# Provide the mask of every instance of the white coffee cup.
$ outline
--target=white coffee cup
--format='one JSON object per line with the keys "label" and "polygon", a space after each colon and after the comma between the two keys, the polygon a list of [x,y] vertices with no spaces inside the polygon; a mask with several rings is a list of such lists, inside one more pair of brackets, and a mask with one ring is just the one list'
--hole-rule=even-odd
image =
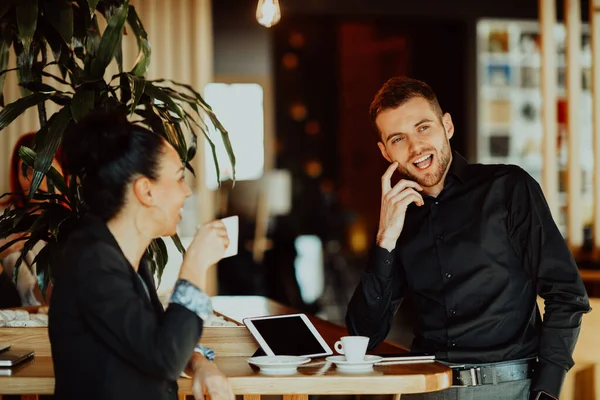
{"label": "white coffee cup", "polygon": [[365,357],[369,341],[369,338],[364,336],[345,336],[335,343],[334,347],[336,351],[340,354],[345,355],[346,360],[350,362],[354,362],[363,361]]}

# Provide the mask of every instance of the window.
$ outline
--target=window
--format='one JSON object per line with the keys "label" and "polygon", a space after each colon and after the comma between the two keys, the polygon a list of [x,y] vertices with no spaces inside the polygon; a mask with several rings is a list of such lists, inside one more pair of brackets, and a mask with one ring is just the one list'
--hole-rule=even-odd
{"label": "window", "polygon": [[[210,104],[218,118],[229,134],[236,160],[236,180],[257,180],[262,176],[264,167],[264,96],[263,89],[260,85],[253,83],[236,84],[210,83],[205,88],[205,100]],[[219,134],[209,123],[210,129],[210,136],[217,149],[217,155],[220,171],[220,180],[224,181],[233,178],[232,167]],[[212,190],[216,189],[218,185],[211,147],[207,144],[205,148],[205,174],[207,187]]]}

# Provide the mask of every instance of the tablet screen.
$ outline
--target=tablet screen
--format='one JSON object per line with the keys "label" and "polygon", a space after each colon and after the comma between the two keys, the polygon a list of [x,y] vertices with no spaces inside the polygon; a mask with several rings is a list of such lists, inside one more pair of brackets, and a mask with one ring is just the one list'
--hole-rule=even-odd
{"label": "tablet screen", "polygon": [[300,356],[325,353],[328,351],[319,342],[310,329],[299,315],[294,316],[264,319],[253,319],[252,323],[264,340],[268,345],[275,355],[289,355]]}

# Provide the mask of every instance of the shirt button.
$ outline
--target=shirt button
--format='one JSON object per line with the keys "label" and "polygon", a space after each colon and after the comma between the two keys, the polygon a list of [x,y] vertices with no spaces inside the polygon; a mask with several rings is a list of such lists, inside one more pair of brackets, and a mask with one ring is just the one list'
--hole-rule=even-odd
{"label": "shirt button", "polygon": [[451,308],[450,312],[452,315],[456,315],[456,310],[452,309]]}
{"label": "shirt button", "polygon": [[452,341],[451,340],[450,345],[451,347],[455,347],[456,346],[456,342]]}
{"label": "shirt button", "polygon": [[434,203],[435,205],[439,205],[439,201],[435,201]]}
{"label": "shirt button", "polygon": [[376,299],[376,301],[380,301],[381,299],[381,297],[377,296]]}
{"label": "shirt button", "polygon": [[437,236],[438,241],[439,240],[443,240],[444,238],[444,236],[440,234],[440,235]]}
{"label": "shirt button", "polygon": [[453,276],[452,275],[451,273],[446,273],[445,277],[449,279]]}
{"label": "shirt button", "polygon": [[386,259],[385,261],[384,259],[384,264],[387,265],[388,265],[392,262],[388,259]]}

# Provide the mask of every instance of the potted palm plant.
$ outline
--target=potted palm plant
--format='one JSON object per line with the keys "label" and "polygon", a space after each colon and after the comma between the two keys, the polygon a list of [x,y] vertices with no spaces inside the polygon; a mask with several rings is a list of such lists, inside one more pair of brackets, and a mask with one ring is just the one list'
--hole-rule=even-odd
{"label": "potted palm plant", "polygon": [[[129,0],[1,0],[0,5],[0,118],[0,132],[29,108],[36,107],[40,125],[33,148],[21,147],[18,153],[24,164],[34,169],[27,201],[10,205],[0,217],[0,240],[16,233],[25,234],[0,248],[0,252],[20,240],[24,241],[23,256],[40,240],[47,243],[36,258],[38,284],[44,296],[52,280],[52,251],[73,221],[86,212],[78,192],[79,177],[74,175],[64,176],[51,166],[65,131],[92,110],[118,110],[128,115],[130,119],[165,137],[175,148],[189,170],[194,172],[190,162],[195,155],[197,135],[205,136],[212,149],[217,175],[219,171],[214,145],[208,131],[208,125],[214,126],[224,144],[231,162],[235,167],[235,159],[227,132],[199,93],[190,86],[171,81],[145,79],[151,57],[151,48],[143,24]],[[168,259],[165,243],[160,238],[153,241],[147,251],[159,280]],[[139,57],[129,70],[123,64],[122,40],[125,30],[136,37]],[[17,73],[23,97],[6,105],[2,96],[5,77],[9,73]],[[119,73],[107,77],[107,68],[113,60],[117,63]],[[54,114],[48,115],[46,108],[49,101],[60,106]],[[17,67],[11,70],[7,68],[11,52],[16,56]],[[48,192],[43,192],[38,188],[45,177],[48,183]],[[178,237],[174,235],[173,240],[180,251],[185,252]],[[100,29],[99,18],[105,18],[106,28]],[[54,74],[49,71],[54,64],[61,73]],[[20,257],[15,268],[15,277],[21,262]]]}

